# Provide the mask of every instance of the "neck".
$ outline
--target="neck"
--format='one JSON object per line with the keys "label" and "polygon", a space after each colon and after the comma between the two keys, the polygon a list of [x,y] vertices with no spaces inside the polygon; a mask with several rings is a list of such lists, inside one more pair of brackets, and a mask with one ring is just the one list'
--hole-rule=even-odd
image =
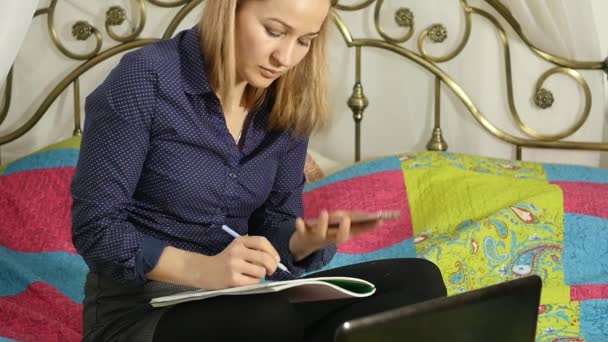
{"label": "neck", "polygon": [[243,102],[243,98],[244,94],[247,84],[247,82],[236,82],[231,88],[232,99],[229,102],[231,103],[224,103],[227,115],[230,115],[227,113],[234,113],[236,108],[240,108],[244,106]]}

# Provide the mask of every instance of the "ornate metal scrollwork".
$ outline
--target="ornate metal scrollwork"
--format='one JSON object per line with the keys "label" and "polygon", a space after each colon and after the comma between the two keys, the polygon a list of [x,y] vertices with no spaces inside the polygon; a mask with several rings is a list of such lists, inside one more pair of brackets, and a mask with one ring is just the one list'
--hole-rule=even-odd
{"label": "ornate metal scrollwork", "polygon": [[158,0],[147,0],[151,3],[159,7],[169,8],[182,6],[186,4],[192,0],[179,0],[171,2],[166,2]]}
{"label": "ornate metal scrollwork", "polygon": [[122,24],[126,19],[126,12],[123,7],[117,6],[111,6],[106,13],[106,21],[108,25],[113,26],[117,26]]}
{"label": "ornate metal scrollwork", "polygon": [[[556,100],[551,91],[543,87],[545,80],[556,73],[561,73],[577,81],[585,95],[585,106],[579,118],[571,127],[557,134],[543,134],[532,129],[523,122],[514,103],[512,67],[509,44],[506,32],[495,16],[479,8],[470,6],[466,0],[459,0],[464,13],[465,23],[464,35],[455,49],[442,56],[432,56],[425,49],[425,42],[444,43],[448,36],[448,30],[443,24],[437,23],[421,31],[418,37],[418,54],[401,45],[409,40],[415,31],[415,14],[404,6],[395,11],[395,21],[399,27],[408,28],[408,32],[402,37],[394,37],[386,34],[380,22],[380,13],[384,0],[375,0],[374,21],[377,31],[382,39],[365,38],[359,39],[353,37],[349,29],[338,14],[334,13],[333,17],[345,40],[348,47],[356,47],[358,55],[362,47],[373,47],[393,52],[414,61],[435,75],[439,83],[445,84],[461,101],[483,128],[495,136],[516,146],[520,153],[522,147],[538,147],[564,149],[579,149],[608,151],[608,144],[597,142],[571,142],[562,140],[577,131],[585,122],[590,112],[591,92],[586,81],[575,69],[597,70],[602,68],[608,75],[608,58],[601,62],[590,62],[569,60],[542,50],[533,44],[526,36],[518,23],[501,0],[484,0],[503,18],[507,21],[533,53],[545,60],[557,66],[544,74],[537,83],[534,101],[540,108],[549,108],[554,105]],[[522,131],[532,139],[522,138],[508,133],[498,128],[491,123],[468,95],[449,75],[439,68],[438,64],[451,60],[460,54],[466,46],[470,38],[472,26],[472,18],[474,14],[489,20],[498,30],[500,40],[504,49],[509,107],[512,116]],[[433,135],[428,147],[435,150],[444,148],[445,144],[439,125],[440,113],[437,111]],[[374,4],[374,0],[367,0],[351,5],[337,5],[335,9],[345,11],[356,11]],[[355,118],[362,116],[361,108],[353,106]],[[357,139],[356,147],[358,151],[360,143]]]}
{"label": "ornate metal scrollwork", "polygon": [[92,36],[95,31],[94,27],[88,22],[86,21],[77,21],[72,27],[72,36],[78,40],[84,41],[86,40],[91,36]]}
{"label": "ornate metal scrollwork", "polygon": [[412,27],[414,24],[414,13],[408,8],[401,8],[396,11],[395,16],[395,22],[401,27]]}
{"label": "ornate metal scrollwork", "polygon": [[399,37],[394,37],[387,34],[383,28],[381,22],[381,10],[385,0],[377,0],[376,5],[374,11],[374,21],[376,29],[379,35],[387,41],[395,44],[399,44],[407,42],[415,33],[415,20],[413,12],[407,8],[401,8],[396,11],[395,16],[395,20],[398,26],[408,28],[408,30],[403,36]]}
{"label": "ornate metal scrollwork", "polygon": [[451,60],[460,54],[469,41],[472,23],[471,20],[471,9],[466,0],[460,0],[461,6],[465,15],[465,32],[463,37],[458,46],[452,51],[443,56],[439,57],[431,56],[424,47],[424,44],[427,39],[434,43],[443,43],[448,37],[448,31],[444,24],[437,23],[432,25],[428,28],[420,33],[418,40],[418,49],[424,58],[435,63],[442,63]]}
{"label": "ornate metal scrollwork", "polygon": [[536,95],[534,101],[536,105],[542,109],[546,109],[551,108],[555,100],[553,93],[549,90],[545,88],[540,88],[536,93]]}
{"label": "ornate metal scrollwork", "polygon": [[433,24],[428,30],[428,38],[435,43],[441,43],[445,41],[447,39],[448,35],[447,28],[442,24]]}
{"label": "ornate metal scrollwork", "polygon": [[112,39],[118,42],[126,42],[134,40],[140,35],[144,28],[146,21],[146,9],[144,0],[137,0],[139,13],[139,20],[137,26],[131,30],[130,34],[123,36],[116,34],[111,27],[120,25],[127,19],[126,12],[122,7],[116,6],[110,7],[106,13],[105,27],[108,34]]}
{"label": "ornate metal scrollwork", "polygon": [[[74,135],[81,133],[80,122],[80,87],[79,76],[103,61],[122,52],[149,44],[161,38],[142,39],[140,35],[144,28],[146,21],[146,13],[145,0],[136,0],[138,11],[138,21],[127,35],[122,36],[113,31],[114,27],[122,25],[129,20],[126,12],[122,7],[112,6],[106,11],[105,24],[106,31],[111,38],[120,44],[109,47],[102,51],[103,39],[101,32],[92,24],[85,20],[78,20],[72,25],[71,32],[73,37],[79,41],[86,41],[93,37],[95,38],[95,48],[84,53],[77,53],[67,48],[62,41],[55,27],[55,20],[57,7],[61,0],[50,0],[48,7],[39,9],[35,12],[34,19],[46,15],[48,32],[55,47],[68,58],[83,62],[56,84],[35,111],[26,121],[14,131],[4,135],[0,135],[0,145],[13,141],[27,133],[41,118],[58,97],[72,84],[74,88]],[[182,6],[168,26],[162,38],[170,37],[184,18],[197,6],[204,0],[182,0],[170,2],[163,2],[159,0],[147,0],[152,4],[163,7],[177,7]],[[0,100],[0,124],[6,118],[11,102],[11,92],[13,84],[13,68],[7,78],[4,95]]]}

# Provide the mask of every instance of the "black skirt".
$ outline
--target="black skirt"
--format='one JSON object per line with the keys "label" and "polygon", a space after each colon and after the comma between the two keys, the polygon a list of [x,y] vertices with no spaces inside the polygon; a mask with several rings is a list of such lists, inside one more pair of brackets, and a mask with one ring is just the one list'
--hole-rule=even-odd
{"label": "black skirt", "polygon": [[154,308],[148,304],[152,298],[179,293],[184,291],[195,290],[193,288],[155,281],[149,281],[144,284],[127,284],[118,282],[110,278],[94,273],[88,273],[85,285],[85,295],[83,313],[83,342],[152,342],[156,326],[162,315],[169,307]]}

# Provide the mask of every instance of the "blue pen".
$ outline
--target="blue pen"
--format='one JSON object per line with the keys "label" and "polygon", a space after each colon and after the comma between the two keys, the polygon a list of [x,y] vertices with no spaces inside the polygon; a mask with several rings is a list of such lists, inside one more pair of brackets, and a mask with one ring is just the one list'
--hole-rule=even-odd
{"label": "blue pen", "polygon": [[[236,238],[242,236],[226,225],[224,225],[223,224],[222,229],[233,237]],[[277,267],[282,270],[288,273],[290,273],[288,269],[281,263],[279,263]]]}

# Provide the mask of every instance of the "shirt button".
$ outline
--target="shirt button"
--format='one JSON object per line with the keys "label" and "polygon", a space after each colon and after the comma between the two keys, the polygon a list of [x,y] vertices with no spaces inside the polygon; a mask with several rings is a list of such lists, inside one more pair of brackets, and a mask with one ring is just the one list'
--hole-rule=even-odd
{"label": "shirt button", "polygon": [[232,178],[236,178],[236,174],[231,172],[230,174],[229,172],[229,176]]}

